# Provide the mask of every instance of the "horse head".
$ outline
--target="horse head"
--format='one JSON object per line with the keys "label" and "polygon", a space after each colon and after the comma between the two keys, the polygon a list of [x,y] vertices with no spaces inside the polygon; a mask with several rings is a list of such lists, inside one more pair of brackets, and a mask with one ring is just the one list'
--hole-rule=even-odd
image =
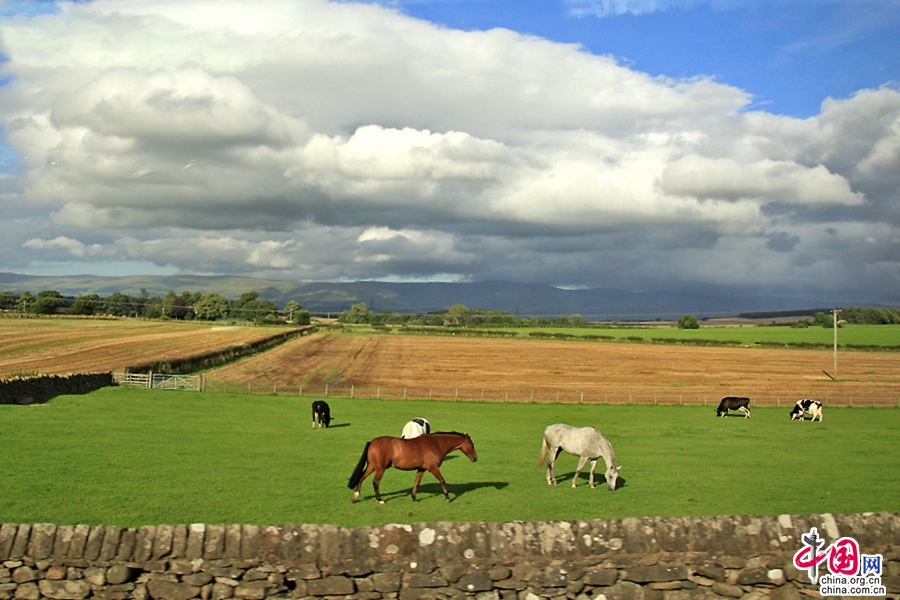
{"label": "horse head", "polygon": [[607,481],[609,491],[613,491],[616,489],[619,470],[621,469],[621,466],[616,466],[614,462],[607,468],[605,476]]}
{"label": "horse head", "polygon": [[472,462],[476,462],[478,457],[473,442],[468,434],[464,434],[464,439],[462,443],[459,448],[470,460]]}

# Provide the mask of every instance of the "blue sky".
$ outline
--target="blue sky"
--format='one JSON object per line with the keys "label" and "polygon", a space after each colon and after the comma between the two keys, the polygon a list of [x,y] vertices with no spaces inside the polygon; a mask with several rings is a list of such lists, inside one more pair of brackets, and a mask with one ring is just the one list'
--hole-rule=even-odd
{"label": "blue sky", "polygon": [[828,97],[844,98],[862,89],[900,81],[900,45],[897,40],[900,23],[900,4],[893,2],[806,0],[784,0],[776,2],[753,0],[679,2],[670,0],[645,1],[447,0],[384,3],[412,16],[452,28],[480,30],[501,27],[562,42],[581,44],[594,54],[610,54],[641,72],[682,79],[706,75],[754,94],[754,107],[801,118],[817,115],[823,100]]}
{"label": "blue sky", "polygon": [[292,280],[479,281],[497,279],[572,287],[725,291],[873,303],[900,303],[900,2],[896,0],[603,0],[405,0],[359,3],[318,0],[270,0],[263,11],[241,0],[95,0],[91,2],[0,2],[0,271],[40,274],[196,273],[240,275]]}

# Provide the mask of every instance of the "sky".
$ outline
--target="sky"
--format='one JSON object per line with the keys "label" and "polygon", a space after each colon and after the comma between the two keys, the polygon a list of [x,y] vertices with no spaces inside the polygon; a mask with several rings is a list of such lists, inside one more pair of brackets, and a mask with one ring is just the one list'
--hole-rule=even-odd
{"label": "sky", "polygon": [[899,305],[900,294],[900,0],[406,0],[355,2],[316,0],[113,0],[39,2],[0,0],[0,272],[42,275],[222,274],[295,281],[508,281],[574,288],[727,292]]}

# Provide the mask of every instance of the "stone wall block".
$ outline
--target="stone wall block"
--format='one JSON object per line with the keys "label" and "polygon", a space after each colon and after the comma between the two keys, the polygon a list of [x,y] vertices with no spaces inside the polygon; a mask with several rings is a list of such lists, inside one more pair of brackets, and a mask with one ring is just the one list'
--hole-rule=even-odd
{"label": "stone wall block", "polygon": [[100,545],[98,560],[105,562],[112,560],[117,555],[122,529],[116,526],[109,526],[106,530]]}
{"label": "stone wall block", "polygon": [[71,526],[65,525],[57,527],[56,533],[54,537],[54,542],[52,552],[53,557],[68,557],[69,549],[74,532],[74,528]]}
{"label": "stone wall block", "polygon": [[150,560],[159,560],[168,557],[172,554],[172,547],[174,539],[175,529],[173,525],[164,525],[157,526],[150,555]]}
{"label": "stone wall block", "polygon": [[18,525],[11,523],[3,523],[0,527],[0,560],[11,558],[12,549],[18,530]]}
{"label": "stone wall block", "polygon": [[28,546],[26,552],[28,556],[35,560],[42,560],[52,555],[54,537],[56,530],[56,526],[52,524],[42,523],[32,525]]}
{"label": "stone wall block", "polygon": [[493,589],[493,583],[487,571],[482,570],[478,570],[465,575],[452,585],[453,588],[458,589],[468,594],[485,591]]}
{"label": "stone wall block", "polygon": [[199,559],[203,557],[204,546],[204,542],[206,531],[206,524],[195,523],[190,525],[187,532],[187,539],[184,557],[188,559]]}
{"label": "stone wall block", "polygon": [[89,596],[92,592],[90,584],[84,580],[63,580],[59,581],[41,580],[38,585],[41,595],[52,600],[81,600]]}
{"label": "stone wall block", "polygon": [[82,524],[75,525],[69,547],[69,558],[74,559],[81,559],[84,555],[84,550],[90,531],[90,526]]}
{"label": "stone wall block", "polygon": [[260,527],[256,525],[241,525],[241,558],[248,559],[260,556],[260,535],[261,537]]}
{"label": "stone wall block", "polygon": [[283,560],[294,561],[301,560],[304,555],[304,546],[307,545],[307,534],[301,526],[295,525],[284,525],[281,529],[280,535],[281,535],[279,555]]}
{"label": "stone wall block", "polygon": [[401,574],[396,572],[394,573],[375,573],[371,579],[373,588],[378,592],[390,594],[399,591],[401,583]]}
{"label": "stone wall block", "polygon": [[355,586],[352,579],[342,576],[333,576],[320,579],[307,581],[307,593],[312,596],[339,596],[350,595],[355,592]]}
{"label": "stone wall block", "polygon": [[652,534],[652,530],[648,531],[644,526],[648,526],[645,520],[636,518],[626,518],[620,520],[620,529],[621,535],[617,536],[623,540],[624,544],[623,551],[628,554],[643,554],[653,551],[653,546],[652,537],[648,533]]}
{"label": "stone wall block", "polygon": [[626,581],[631,581],[637,583],[646,583],[665,582],[681,580],[686,580],[688,575],[686,568],[683,566],[676,566],[654,565],[655,566],[637,567],[632,567],[625,570],[621,573],[621,578]]}
{"label": "stone wall block", "polygon": [[681,519],[664,519],[660,518],[656,519],[652,519],[650,524],[644,525],[652,529],[651,540],[659,550],[667,552],[682,552],[687,550],[687,546],[685,540],[684,525]]}
{"label": "stone wall block", "polygon": [[151,598],[155,600],[190,600],[199,596],[201,591],[201,587],[196,587],[181,583],[174,582],[159,578],[152,578],[147,583],[147,590]]}
{"label": "stone wall block", "polygon": [[172,544],[172,548],[170,554],[170,559],[175,559],[186,558],[187,550],[187,542],[189,535],[189,527],[183,524],[174,526]]}
{"label": "stone wall block", "polygon": [[90,528],[85,547],[83,557],[87,560],[97,560],[99,557],[102,544],[105,533],[105,527],[101,525],[97,525]]}
{"label": "stone wall block", "polygon": [[153,550],[153,546],[155,542],[156,530],[156,526],[143,526],[138,529],[135,544],[135,548],[133,556],[135,561],[140,562],[145,562],[152,559]]}
{"label": "stone wall block", "polygon": [[119,544],[115,558],[116,561],[128,561],[133,558],[136,544],[138,530],[134,528],[126,528],[121,531]]}
{"label": "stone wall block", "polygon": [[240,524],[232,524],[227,526],[226,525],[225,538],[225,552],[224,557],[227,559],[241,559],[241,534],[242,530]]}
{"label": "stone wall block", "polygon": [[436,588],[449,586],[447,580],[439,573],[407,573],[403,579],[403,585],[407,587],[416,588]]}
{"label": "stone wall block", "polygon": [[225,526],[220,524],[207,526],[204,542],[203,558],[207,560],[217,560],[223,558],[225,553]]}
{"label": "stone wall block", "polygon": [[19,524],[17,527],[16,534],[9,555],[10,558],[21,558],[26,555],[31,528],[30,524]]}

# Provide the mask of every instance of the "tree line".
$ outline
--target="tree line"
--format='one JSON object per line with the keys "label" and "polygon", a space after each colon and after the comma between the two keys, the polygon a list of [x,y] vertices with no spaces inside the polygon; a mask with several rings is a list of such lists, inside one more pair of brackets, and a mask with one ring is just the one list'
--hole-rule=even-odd
{"label": "tree line", "polygon": [[290,300],[281,311],[273,301],[262,300],[256,291],[243,293],[238,299],[229,300],[220,294],[184,291],[179,295],[172,289],[164,296],[152,296],[143,288],[138,296],[117,292],[105,297],[95,294],[90,294],[67,298],[53,290],[46,290],[33,294],[29,290],[17,295],[8,291],[0,292],[0,309],[26,314],[45,315],[65,314],[72,315],[104,315],[169,320],[197,320],[212,321],[229,319],[237,321],[250,321],[259,324],[291,323],[297,325],[309,325],[311,315],[296,301]]}
{"label": "tree line", "polygon": [[585,325],[581,315],[573,314],[568,317],[558,316],[550,318],[520,317],[504,312],[469,308],[459,303],[447,309],[421,314],[410,314],[394,313],[388,310],[378,313],[368,310],[367,303],[357,303],[348,310],[341,312],[337,320],[344,324],[399,325],[420,326],[471,327],[538,327],[542,326],[579,327]]}

